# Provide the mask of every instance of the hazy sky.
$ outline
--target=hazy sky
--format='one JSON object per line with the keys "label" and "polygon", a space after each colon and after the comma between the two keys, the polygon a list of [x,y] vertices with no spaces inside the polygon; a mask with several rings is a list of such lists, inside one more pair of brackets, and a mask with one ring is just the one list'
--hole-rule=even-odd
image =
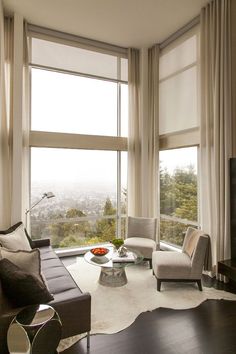
{"label": "hazy sky", "polygon": [[[117,175],[117,152],[106,151],[67,149],[63,149],[31,148],[31,181],[46,181],[73,182],[101,183],[116,183]],[[127,173],[127,153],[122,151],[122,169],[122,186],[126,187]]]}
{"label": "hazy sky", "polygon": [[162,151],[160,153],[160,159],[161,165],[163,168],[167,168],[167,170],[171,173],[173,172],[175,168],[185,168],[189,166],[190,165],[194,166],[196,173],[197,171],[197,147],[187,147],[189,148],[174,149]]}

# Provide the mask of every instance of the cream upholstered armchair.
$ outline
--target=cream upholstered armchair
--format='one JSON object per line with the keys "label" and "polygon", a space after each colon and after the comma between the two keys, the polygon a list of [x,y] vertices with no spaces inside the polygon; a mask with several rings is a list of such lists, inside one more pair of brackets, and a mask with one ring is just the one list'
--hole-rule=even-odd
{"label": "cream upholstered armchair", "polygon": [[153,272],[157,279],[157,290],[160,291],[161,286],[161,282],[176,282],[180,281],[187,282],[197,282],[200,291],[202,291],[201,279],[203,270],[204,264],[208,255],[210,241],[209,236],[205,234],[202,230],[198,230],[190,227],[187,230],[184,240],[182,252],[165,251],[154,251],[152,257],[153,268]]}
{"label": "cream upholstered armchair", "polygon": [[127,233],[126,238],[123,244],[128,248],[135,251],[136,250],[141,253],[144,258],[148,260],[151,268],[152,268],[152,254],[157,248],[156,238],[157,218],[132,217],[128,217]]}

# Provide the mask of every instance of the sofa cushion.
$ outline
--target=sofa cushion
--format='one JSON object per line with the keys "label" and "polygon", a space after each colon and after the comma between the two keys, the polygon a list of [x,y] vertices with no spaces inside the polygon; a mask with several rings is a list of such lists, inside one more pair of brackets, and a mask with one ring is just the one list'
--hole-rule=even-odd
{"label": "sofa cushion", "polygon": [[2,287],[4,292],[10,300],[15,307],[21,306],[25,306],[29,305],[34,304],[46,303],[53,300],[53,296],[49,293],[45,285],[32,273],[24,271],[14,264],[5,258],[0,260],[0,278],[2,283]]}
{"label": "sofa cushion", "polygon": [[0,244],[1,246],[11,250],[23,250],[30,251],[31,247],[29,242],[25,233],[24,227],[22,222],[21,222],[14,225],[8,229],[6,230],[0,231]]}
{"label": "sofa cushion", "polygon": [[41,269],[44,276],[46,278],[48,287],[51,293],[53,294],[55,301],[61,300],[65,300],[67,298],[75,295],[82,294],[82,292],[78,287],[74,280],[61,261],[57,256],[51,247],[40,247],[41,261]]}
{"label": "sofa cushion", "polygon": [[20,250],[16,251],[12,251],[2,247],[1,249],[0,247],[0,259],[5,258],[17,266],[22,270],[25,271],[29,271],[37,277],[40,281],[44,283],[45,279],[43,277],[41,273],[41,264],[40,253],[39,249],[35,249],[30,251],[22,251]]}
{"label": "sofa cushion", "polygon": [[191,261],[188,255],[184,253],[175,252],[169,251],[157,251],[153,253],[152,259],[153,265],[153,270],[157,278],[162,279],[191,279]]}

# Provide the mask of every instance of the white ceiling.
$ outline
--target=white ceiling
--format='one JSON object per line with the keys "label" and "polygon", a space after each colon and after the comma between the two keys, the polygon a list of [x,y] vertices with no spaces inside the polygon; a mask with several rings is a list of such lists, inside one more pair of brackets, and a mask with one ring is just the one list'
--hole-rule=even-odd
{"label": "white ceiling", "polygon": [[9,13],[16,12],[22,14],[26,20],[30,23],[50,28],[105,42],[126,47],[147,47],[153,44],[162,42],[166,38],[199,14],[201,8],[210,0],[38,0],[3,0],[4,9]]}

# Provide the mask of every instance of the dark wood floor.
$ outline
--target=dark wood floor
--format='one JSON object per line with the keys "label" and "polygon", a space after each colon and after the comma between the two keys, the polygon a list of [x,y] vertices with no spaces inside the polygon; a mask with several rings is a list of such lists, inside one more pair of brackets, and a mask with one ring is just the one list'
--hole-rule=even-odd
{"label": "dark wood floor", "polygon": [[[141,314],[131,326],[121,332],[111,335],[99,335],[91,336],[91,342],[89,354],[192,354],[236,354],[236,302],[221,300],[207,300],[196,308],[187,310],[176,310],[160,308],[153,311]],[[83,339],[72,347],[63,352],[63,354],[83,354],[87,353],[86,340]]]}
{"label": "dark wood floor", "polygon": [[[86,339],[83,339],[68,349],[63,352],[63,354],[135,354],[236,354],[236,301],[216,300],[207,300],[196,308],[185,310],[176,310],[161,308],[141,314],[131,326],[121,332],[111,335],[97,335],[91,336],[91,341],[90,350],[87,352],[86,343]],[[222,289],[236,293],[236,283],[224,284],[208,277],[204,277],[203,282],[203,286],[214,286],[215,288]]]}

